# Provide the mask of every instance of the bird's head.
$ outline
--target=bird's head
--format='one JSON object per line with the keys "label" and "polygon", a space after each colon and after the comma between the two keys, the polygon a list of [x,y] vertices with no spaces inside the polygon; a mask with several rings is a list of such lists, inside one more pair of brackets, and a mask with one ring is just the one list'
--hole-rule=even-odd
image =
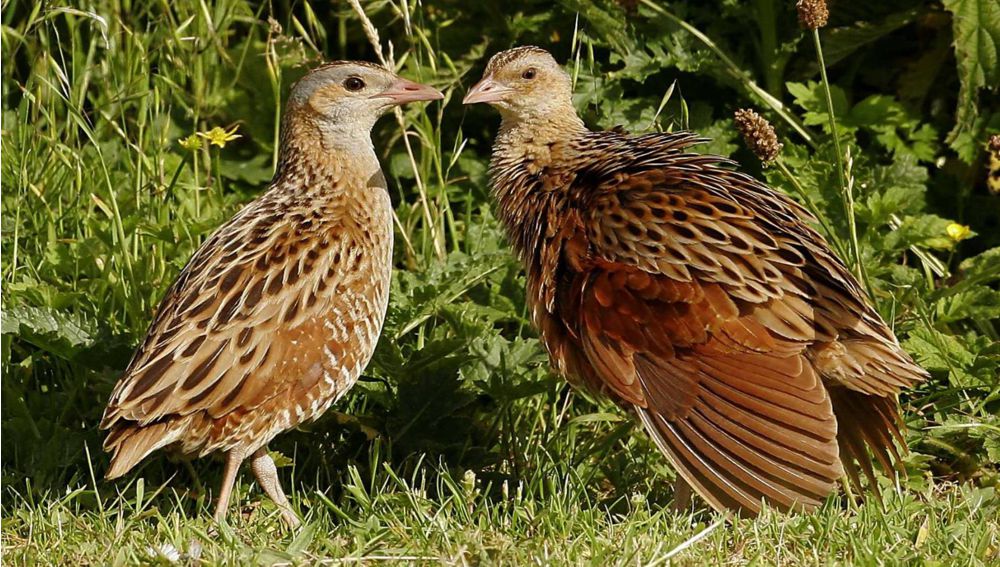
{"label": "bird's head", "polygon": [[382,67],[371,63],[351,61],[339,61],[324,65],[311,71],[297,82],[292,88],[288,102],[289,112],[309,120],[315,124],[325,133],[368,133],[381,115],[394,106],[419,101],[442,100],[443,94],[434,88],[405,79]]}
{"label": "bird's head", "polygon": [[464,104],[487,103],[497,107],[505,119],[523,120],[570,114],[575,115],[572,104],[572,83],[570,77],[546,50],[532,46],[523,46],[498,53],[491,58],[481,80],[469,90],[463,101]]}

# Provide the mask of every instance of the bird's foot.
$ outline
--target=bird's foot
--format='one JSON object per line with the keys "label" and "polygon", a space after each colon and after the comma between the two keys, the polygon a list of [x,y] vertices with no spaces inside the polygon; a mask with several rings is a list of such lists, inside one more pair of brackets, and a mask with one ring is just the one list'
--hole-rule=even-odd
{"label": "bird's foot", "polygon": [[295,513],[289,508],[282,507],[281,510],[282,519],[285,524],[291,531],[295,531],[303,524]]}

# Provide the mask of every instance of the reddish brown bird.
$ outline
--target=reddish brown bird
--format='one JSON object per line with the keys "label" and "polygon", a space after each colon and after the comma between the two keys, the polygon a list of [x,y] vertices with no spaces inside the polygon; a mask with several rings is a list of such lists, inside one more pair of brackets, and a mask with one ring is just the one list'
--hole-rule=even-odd
{"label": "reddish brown bird", "polygon": [[149,331],[110,398],[101,426],[109,431],[104,447],[113,454],[108,479],[124,475],[153,450],[168,447],[186,455],[202,456],[215,452],[226,453],[226,464],[214,517],[223,519],[240,464],[249,457],[255,477],[292,527],[299,523],[284,494],[266,446],[277,434],[317,417],[353,386],[374,351],[386,311],[391,271],[393,232],[391,202],[369,133],[378,118],[395,104],[444,98],[438,90],[400,78],[382,67],[362,62],[335,62],[313,70],[293,86],[282,123],[278,168],[269,189],[211,235],[190,260],[164,298]]}
{"label": "reddish brown bird", "polygon": [[503,117],[491,160],[492,189],[507,236],[526,267],[529,300],[535,322],[555,368],[572,381],[608,395],[635,413],[682,478],[717,510],[756,515],[765,503],[783,510],[816,508],[846,474],[858,485],[860,470],[872,478],[871,454],[886,469],[898,461],[902,438],[896,393],[926,376],[902,349],[849,271],[809,223],[812,218],[800,205],[749,176],[730,169],[733,163],[721,157],[692,153],[689,147],[704,140],[688,132],[629,135],[619,131],[589,132],[572,107],[571,80],[546,50],[523,46],[492,57],[482,80],[469,91],[464,103],[490,103]]}

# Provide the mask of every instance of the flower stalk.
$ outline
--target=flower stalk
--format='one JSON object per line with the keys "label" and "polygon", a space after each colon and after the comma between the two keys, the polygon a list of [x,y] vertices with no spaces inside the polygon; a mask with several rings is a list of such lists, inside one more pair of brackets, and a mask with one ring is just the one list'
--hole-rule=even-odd
{"label": "flower stalk", "polygon": [[811,32],[819,66],[828,114],[829,127],[835,151],[837,176],[848,226],[853,270],[861,283],[870,289],[861,254],[854,206],[853,179],[848,172],[853,163],[849,153],[845,154],[841,147],[832,98],[832,93],[826,67],[819,30],[828,23],[829,11],[825,0],[800,0],[796,4],[800,25]]}

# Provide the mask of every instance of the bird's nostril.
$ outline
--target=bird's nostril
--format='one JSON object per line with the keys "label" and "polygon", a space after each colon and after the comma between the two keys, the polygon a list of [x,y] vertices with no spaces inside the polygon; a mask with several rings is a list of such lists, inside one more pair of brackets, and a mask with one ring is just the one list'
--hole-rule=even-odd
{"label": "bird's nostril", "polygon": [[405,87],[406,92],[407,91],[415,91],[419,90],[419,87],[415,85],[409,85]]}

